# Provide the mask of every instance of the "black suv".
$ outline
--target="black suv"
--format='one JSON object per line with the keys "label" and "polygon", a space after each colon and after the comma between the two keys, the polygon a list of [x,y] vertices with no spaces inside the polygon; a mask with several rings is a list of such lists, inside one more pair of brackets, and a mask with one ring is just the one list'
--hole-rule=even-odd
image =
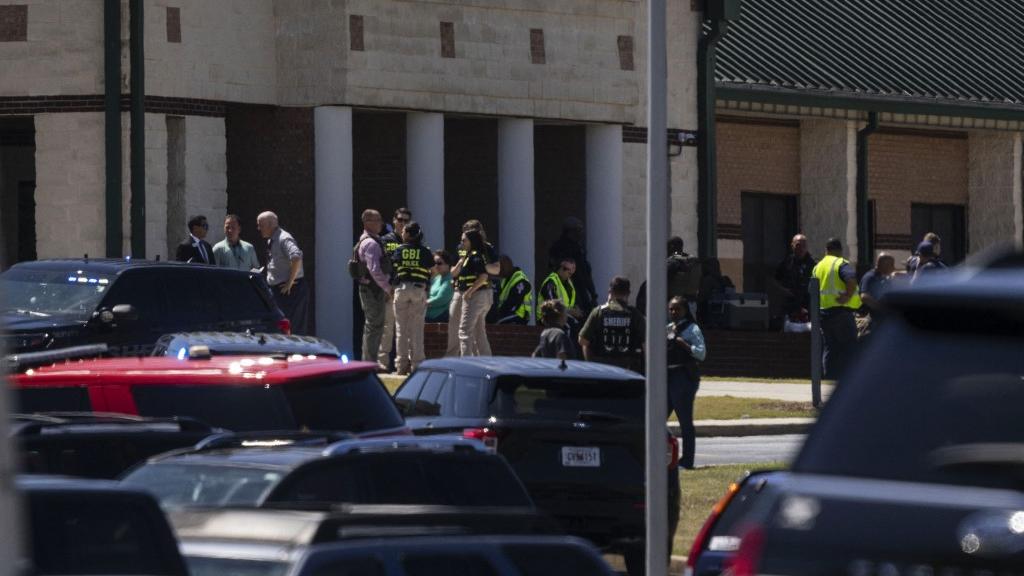
{"label": "black suv", "polygon": [[258,274],[222,268],[178,263],[112,259],[52,260],[19,263],[0,275],[0,318],[6,330],[6,351],[11,354],[104,342],[112,355],[149,355],[158,339],[166,333],[201,330],[282,332],[289,324],[274,302],[264,280]]}
{"label": "black suv", "polygon": [[[604,549],[623,553],[631,573],[643,570],[644,505],[645,405],[646,384],[641,375],[619,368],[596,363],[520,358],[484,357],[425,361],[395,393],[395,399],[415,434],[458,434],[481,440],[507,459],[526,486],[537,507],[559,520],[566,532],[585,537]],[[674,532],[678,520],[680,500],[677,465],[672,461],[668,471],[670,532]],[[666,449],[675,452],[675,444],[666,431]]]}
{"label": "black suv", "polygon": [[837,387],[792,466],[792,474],[771,483],[745,521],[746,531],[732,564],[733,574],[989,574],[1020,573],[1024,554],[1024,271],[985,271],[976,275],[936,274],[934,283],[887,294],[882,300],[891,310],[870,344]]}

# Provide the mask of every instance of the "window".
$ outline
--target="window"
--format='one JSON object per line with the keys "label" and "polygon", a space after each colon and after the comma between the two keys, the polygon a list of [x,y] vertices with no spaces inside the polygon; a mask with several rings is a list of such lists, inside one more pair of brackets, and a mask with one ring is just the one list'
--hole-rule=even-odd
{"label": "window", "polygon": [[280,472],[256,467],[180,464],[173,461],[149,464],[135,470],[122,480],[123,484],[149,492],[158,499],[162,506],[223,506],[230,505],[257,506],[265,493],[279,482],[282,476]]}
{"label": "window", "polygon": [[[290,570],[292,566],[287,562],[264,560],[251,560],[236,558],[221,558],[190,555],[185,557],[190,576],[285,576]],[[340,576],[344,574],[363,574],[359,572],[333,572],[333,576]]]}
{"label": "window", "polygon": [[[324,562],[318,565],[309,572],[309,576],[384,576],[386,572],[384,567],[377,558],[369,556],[358,556],[346,554],[343,558]],[[317,555],[311,555],[310,565],[317,561]]]}
{"label": "window", "polygon": [[490,388],[487,379],[461,376],[456,376],[455,381],[453,415],[460,418],[471,418],[484,416]]}
{"label": "window", "polygon": [[744,266],[743,285],[745,292],[766,292],[768,287],[768,279],[773,277],[775,269],[788,254],[791,240],[797,231],[797,197],[792,195],[753,193],[743,192],[741,196],[743,253]]}
{"label": "window", "polygon": [[127,304],[135,308],[140,322],[147,324],[160,323],[165,317],[160,279],[156,270],[135,269],[123,272],[116,280],[103,302],[103,307],[112,308],[116,305]]}
{"label": "window", "polygon": [[63,387],[61,388],[24,388],[15,390],[17,411],[25,413],[68,411],[72,412],[81,411],[87,412],[93,410],[86,387]]}
{"label": "window", "polygon": [[220,316],[220,302],[209,293],[212,277],[183,268],[165,272],[161,278],[167,301],[168,312],[167,317],[170,324],[194,330],[199,329],[213,329]]}
{"label": "window", "polygon": [[358,433],[373,430],[402,427],[403,420],[383,385],[374,374],[363,373],[354,375],[339,375],[283,386],[283,390],[298,428],[314,430],[344,430]]}
{"label": "window", "polygon": [[220,320],[244,320],[265,317],[271,313],[271,309],[266,300],[259,292],[261,288],[247,276],[235,274],[218,274],[213,282],[207,281],[206,283],[210,290],[208,295],[216,300],[220,313]]}
{"label": "window", "polygon": [[492,408],[496,416],[521,419],[566,420],[576,420],[581,412],[590,412],[635,423],[642,423],[645,412],[644,398],[645,388],[643,380],[595,380],[560,378],[528,378],[512,376],[499,378],[498,383],[498,392],[492,401]]}
{"label": "window", "polygon": [[456,574],[463,576],[497,576],[498,572],[486,558],[469,552],[458,554],[429,553],[407,554],[402,561],[402,565],[406,573],[410,576],[445,576]]}
{"label": "window", "polygon": [[516,544],[503,546],[504,553],[512,562],[523,576],[542,576],[550,574],[557,574],[561,576],[581,576],[604,573],[606,569],[599,560],[581,548],[569,546],[537,545]]}
{"label": "window", "polygon": [[441,413],[441,406],[443,402],[443,395],[444,385],[448,379],[448,374],[444,372],[432,372],[424,385],[423,389],[416,402],[413,410],[409,415],[418,416],[439,416]]}
{"label": "window", "polygon": [[965,258],[967,245],[965,211],[964,206],[950,205],[913,204],[911,214],[911,226],[913,247],[923,240],[924,235],[930,232],[936,233],[941,240],[941,258],[948,265],[958,264]]}
{"label": "window", "polygon": [[52,316],[66,316],[73,320],[88,321],[115,279],[111,275],[93,274],[86,271],[78,275],[75,270],[58,270],[27,268],[12,268],[0,275],[0,293],[4,294],[3,311],[27,318],[46,318]]}
{"label": "window", "polygon": [[424,383],[432,372],[420,370],[412,374],[395,394],[395,400],[403,414],[407,414],[411,413],[412,408],[423,387]]}

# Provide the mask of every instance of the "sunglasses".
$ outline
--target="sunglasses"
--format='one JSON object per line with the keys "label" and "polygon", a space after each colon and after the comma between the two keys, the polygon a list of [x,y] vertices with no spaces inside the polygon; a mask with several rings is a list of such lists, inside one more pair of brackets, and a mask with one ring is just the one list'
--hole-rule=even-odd
{"label": "sunglasses", "polygon": [[395,218],[395,221],[405,223],[407,223],[411,221],[411,219],[406,217],[399,217]]}
{"label": "sunglasses", "polygon": [[436,260],[434,260],[435,265],[442,265],[446,263],[442,260],[438,259]]}
{"label": "sunglasses", "polygon": [[564,266],[562,266],[560,270],[568,272],[572,272],[575,271],[571,268]]}

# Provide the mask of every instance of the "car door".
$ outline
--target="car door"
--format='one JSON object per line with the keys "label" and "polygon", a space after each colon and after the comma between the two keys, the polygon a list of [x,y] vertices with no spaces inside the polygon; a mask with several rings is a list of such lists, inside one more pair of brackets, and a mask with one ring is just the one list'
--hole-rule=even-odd
{"label": "car door", "polygon": [[445,422],[442,411],[444,406],[451,403],[450,397],[453,389],[447,385],[452,376],[446,371],[428,371],[419,393],[416,398],[406,410],[406,423],[418,434],[434,434],[448,430],[441,427],[446,424],[450,429],[450,422]]}

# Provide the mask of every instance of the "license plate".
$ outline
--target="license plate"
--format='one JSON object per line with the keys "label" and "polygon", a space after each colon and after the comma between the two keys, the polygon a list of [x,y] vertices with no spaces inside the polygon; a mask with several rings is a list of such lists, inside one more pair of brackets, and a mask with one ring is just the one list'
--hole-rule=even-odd
{"label": "license plate", "polygon": [[601,467],[600,456],[600,449],[597,447],[562,447],[562,465],[566,467]]}

